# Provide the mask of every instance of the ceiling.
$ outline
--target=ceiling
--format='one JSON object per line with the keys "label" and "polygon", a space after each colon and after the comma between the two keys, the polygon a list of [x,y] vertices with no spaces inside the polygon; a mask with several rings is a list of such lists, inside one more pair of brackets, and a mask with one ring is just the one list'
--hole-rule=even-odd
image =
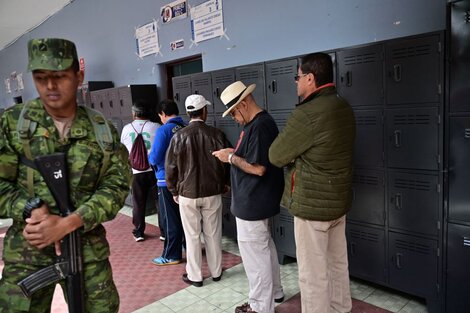
{"label": "ceiling", "polygon": [[43,1],[33,0],[0,0],[0,50],[2,50],[6,47],[14,42],[22,35],[33,29],[39,25],[72,1],[74,0],[47,0]]}

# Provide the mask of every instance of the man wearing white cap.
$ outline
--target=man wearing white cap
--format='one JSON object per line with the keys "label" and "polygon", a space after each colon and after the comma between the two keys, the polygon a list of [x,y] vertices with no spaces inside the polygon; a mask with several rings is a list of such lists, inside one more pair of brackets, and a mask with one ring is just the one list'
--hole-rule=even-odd
{"label": "man wearing white cap", "polygon": [[211,155],[213,151],[231,146],[224,133],[218,129],[205,124],[208,113],[207,105],[212,104],[201,95],[189,95],[184,103],[190,119],[189,125],[176,133],[172,138],[167,153],[165,168],[165,175],[168,190],[173,194],[175,202],[179,203],[181,218],[186,238],[186,273],[182,277],[183,281],[196,287],[202,287],[203,283],[202,268],[202,246],[200,237],[201,231],[204,237],[206,255],[209,270],[214,281],[220,281],[222,274],[222,250],[221,246],[222,230],[222,194],[228,190],[230,168]]}
{"label": "man wearing white cap", "polygon": [[238,123],[244,126],[235,149],[223,149],[212,153],[221,160],[231,164],[231,180],[232,194],[231,211],[236,218],[238,244],[250,287],[249,302],[236,308],[235,313],[247,312],[274,313],[275,302],[282,302],[284,298],[280,277],[280,271],[276,248],[272,239],[269,224],[269,219],[280,212],[280,202],[284,183],[282,169],[275,167],[269,162],[268,155],[269,147],[278,134],[278,129],[272,117],[257,105],[251,93],[256,88],[255,84],[246,87],[240,80],[226,87],[220,97],[227,109],[222,116],[230,115]]}

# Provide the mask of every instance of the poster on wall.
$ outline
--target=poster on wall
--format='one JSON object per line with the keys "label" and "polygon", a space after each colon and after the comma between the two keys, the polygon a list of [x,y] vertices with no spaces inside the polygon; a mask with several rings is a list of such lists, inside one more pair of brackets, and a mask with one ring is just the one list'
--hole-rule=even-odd
{"label": "poster on wall", "polygon": [[185,0],[178,0],[173,2],[172,2],[162,7],[161,6],[160,14],[163,24],[166,24],[172,22],[176,20],[183,19],[187,17],[187,1]]}
{"label": "poster on wall", "polygon": [[154,20],[154,22],[149,23],[136,29],[135,35],[136,39],[137,51],[138,56],[142,58],[148,55],[153,54],[159,53],[160,49],[159,46],[157,28],[157,24]]}
{"label": "poster on wall", "polygon": [[170,48],[172,51],[180,49],[183,49],[184,47],[184,41],[183,39],[179,39],[179,40],[174,41],[170,43]]}
{"label": "poster on wall", "polygon": [[190,12],[191,14],[191,28],[193,40],[197,43],[224,35],[223,19],[222,4],[222,0],[211,0],[203,3],[197,6],[191,8]]}

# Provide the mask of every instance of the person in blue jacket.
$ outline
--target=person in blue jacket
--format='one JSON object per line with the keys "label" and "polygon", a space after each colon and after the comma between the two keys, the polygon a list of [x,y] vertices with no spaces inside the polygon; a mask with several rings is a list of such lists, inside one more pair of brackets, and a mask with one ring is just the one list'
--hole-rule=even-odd
{"label": "person in blue jacket", "polygon": [[186,126],[182,118],[178,116],[179,112],[177,105],[173,100],[163,100],[158,106],[157,111],[163,124],[162,126],[158,128],[155,137],[149,156],[149,162],[156,170],[159,207],[160,213],[158,217],[162,219],[165,235],[164,248],[161,256],[153,259],[153,263],[159,266],[171,265],[180,263],[182,259],[182,249],[184,238],[184,234],[178,205],[173,199],[173,195],[168,191],[165,179],[165,160],[166,152],[172,137],[178,130]]}

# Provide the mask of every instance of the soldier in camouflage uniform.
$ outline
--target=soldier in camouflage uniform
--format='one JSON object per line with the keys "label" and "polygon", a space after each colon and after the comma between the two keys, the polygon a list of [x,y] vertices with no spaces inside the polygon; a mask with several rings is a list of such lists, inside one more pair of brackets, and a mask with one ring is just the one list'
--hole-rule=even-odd
{"label": "soldier in camouflage uniform", "polygon": [[[72,42],[62,39],[33,39],[28,44],[29,63],[28,69],[31,73],[40,98],[7,109],[3,114],[0,121],[0,218],[12,218],[13,222],[4,239],[3,258],[5,264],[0,282],[0,312],[49,312],[55,286],[48,286],[33,294],[31,299],[25,297],[17,284],[20,280],[41,269],[54,263],[56,254],[60,254],[60,240],[69,233],[77,229],[81,232],[83,250],[86,313],[117,312],[119,307],[119,296],[113,280],[111,267],[108,259],[110,251],[102,223],[114,218],[123,205],[129,190],[131,175],[127,149],[121,144],[116,130],[101,117],[97,122],[109,124],[113,143],[107,146],[109,159],[105,161],[105,151],[100,145],[99,139],[85,109],[76,105],[76,92],[83,79],[83,74],[80,70],[75,46]],[[30,128],[29,147],[32,157],[67,150],[71,199],[77,211],[66,217],[60,217],[52,195],[38,172],[19,160],[27,153],[17,130],[17,126],[22,110],[25,118],[37,123],[35,128]],[[30,197],[42,198],[44,204],[32,210],[30,219],[23,220],[23,210]]]}

